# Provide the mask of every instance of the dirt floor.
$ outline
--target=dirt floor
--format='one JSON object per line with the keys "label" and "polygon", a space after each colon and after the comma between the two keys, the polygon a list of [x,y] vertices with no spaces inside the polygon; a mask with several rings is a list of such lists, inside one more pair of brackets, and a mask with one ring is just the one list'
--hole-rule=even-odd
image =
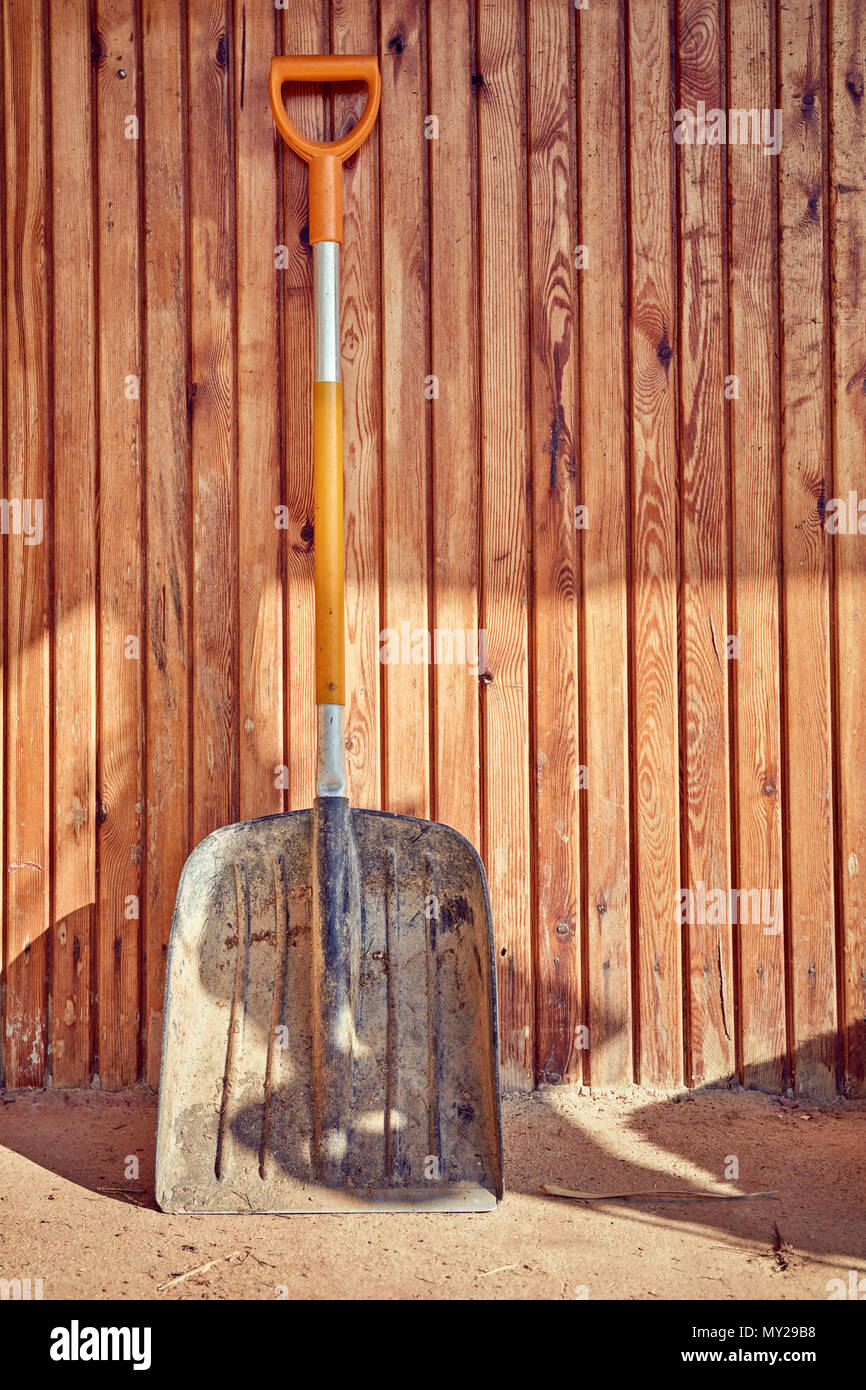
{"label": "dirt floor", "polygon": [[[841,1101],[808,1107],[745,1091],[713,1091],[677,1097],[582,1095],[552,1090],[505,1099],[506,1198],[496,1212],[484,1215],[377,1215],[278,1217],[179,1217],[160,1214],[151,1199],[156,1102],[151,1092],[0,1092],[0,1279],[42,1279],[44,1298],[217,1299],[325,1298],[492,1299],[827,1299],[830,1280],[866,1280],[866,1104]],[[538,1190],[545,1181],[584,1191],[777,1192],[751,1201],[662,1200],[577,1202],[546,1196]],[[740,1164],[736,1180],[724,1176],[735,1160]]]}

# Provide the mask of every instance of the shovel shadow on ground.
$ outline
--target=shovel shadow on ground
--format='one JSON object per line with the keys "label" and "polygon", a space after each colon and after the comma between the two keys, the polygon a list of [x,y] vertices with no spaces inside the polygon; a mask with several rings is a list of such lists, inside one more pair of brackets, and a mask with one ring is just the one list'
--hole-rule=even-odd
{"label": "shovel shadow on ground", "polygon": [[0,1196],[7,1179],[3,1150],[10,1151],[78,1186],[122,1204],[157,1209],[153,1196],[154,1140],[157,1101],[153,1092],[140,1087],[125,1091],[34,1089],[0,1094]]}
{"label": "shovel shadow on ground", "polygon": [[[516,1195],[530,1197],[558,1215],[562,1240],[579,1240],[588,1223],[624,1222],[634,1245],[640,1246],[642,1227],[678,1227],[717,1235],[720,1242],[767,1258],[781,1271],[797,1251],[820,1262],[827,1256],[828,1275],[838,1275],[840,1259],[860,1271],[866,1266],[866,1148],[859,1138],[866,1128],[866,1111],[860,1102],[803,1103],[794,1111],[765,1093],[708,1089],[676,1099],[636,1095],[628,1101],[555,1090],[507,1097],[504,1104],[506,1203]],[[153,1193],[156,1098],[151,1091],[117,1093],[36,1091],[7,1094],[0,1105],[0,1144],[61,1177],[121,1204],[155,1208]],[[738,1157],[740,1176],[729,1184],[738,1193],[774,1188],[778,1196],[754,1201],[676,1202],[652,1200],[586,1203],[544,1196],[539,1187],[546,1181],[583,1191],[644,1191],[659,1188],[697,1193],[718,1186],[731,1155]],[[122,1176],[131,1153],[140,1157],[139,1179]],[[236,1139],[243,1143],[244,1123],[241,1111]],[[496,1214],[461,1219],[496,1222]]]}
{"label": "shovel shadow on ground", "polygon": [[[841,1100],[787,1103],[765,1092],[709,1087],[671,1097],[631,1096],[627,1121],[613,1122],[622,1101],[602,1094],[580,1096],[546,1088],[505,1108],[506,1189],[532,1195],[566,1213],[582,1212],[588,1221],[628,1220],[635,1224],[680,1225],[718,1233],[720,1240],[736,1245],[757,1243],[784,1263],[787,1244],[811,1256],[848,1257],[857,1268],[866,1269],[866,1103]],[[582,1202],[547,1195],[540,1190],[544,1182],[583,1192],[652,1192],[653,1188],[696,1194],[728,1188],[732,1195],[771,1191],[773,1196],[751,1200],[654,1200],[651,1195],[630,1201]]]}

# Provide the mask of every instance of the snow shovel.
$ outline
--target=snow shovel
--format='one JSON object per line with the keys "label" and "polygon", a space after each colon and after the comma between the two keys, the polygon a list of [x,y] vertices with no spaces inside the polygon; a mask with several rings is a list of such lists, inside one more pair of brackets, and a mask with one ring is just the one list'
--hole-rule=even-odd
{"label": "snow shovel", "polygon": [[[291,1213],[364,1210],[490,1210],[502,1193],[495,984],[490,907],[484,871],[475,849],[455,830],[422,819],[355,809],[349,805],[344,753],[344,544],[338,272],[342,233],[341,166],[362,144],[376,120],[381,82],[375,56],[274,57],[270,72],[270,101],[281,135],[309,164],[310,240],[313,246],[315,316],[314,453],[314,542],[318,745],[315,800],[311,810],[268,816],[219,829],[199,844],[185,864],[178,891],[168,955],[155,1193],[163,1211],[189,1213]],[[360,82],[367,84],[367,103],[358,124],[342,139],[328,143],[306,140],[289,121],[281,96],[284,82]]]}

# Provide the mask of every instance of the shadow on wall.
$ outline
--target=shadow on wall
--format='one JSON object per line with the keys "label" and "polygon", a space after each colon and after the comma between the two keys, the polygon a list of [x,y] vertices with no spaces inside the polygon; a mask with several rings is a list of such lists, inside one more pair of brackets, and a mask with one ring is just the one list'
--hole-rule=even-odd
{"label": "shadow on wall", "polygon": [[[16,1058],[37,1057],[45,1042],[47,1012],[30,1008],[39,994],[32,978],[43,940],[51,974],[51,1025],[55,1059],[60,1057],[66,1029],[71,1037],[83,1013],[93,1041],[86,1080],[94,1069],[103,1075],[106,1052],[115,1054],[115,1066],[107,1068],[129,1085],[142,1071],[134,1062],[138,1048],[147,1056],[147,1079],[156,1080],[162,1005],[159,955],[165,953],[168,917],[148,915],[148,902],[159,883],[162,902],[173,901],[181,846],[163,844],[158,816],[139,804],[145,778],[131,778],[138,754],[139,724],[125,724],[119,711],[113,721],[110,707],[103,724],[102,781],[99,804],[58,806],[53,900],[57,915],[50,929],[31,933],[22,946],[23,927],[5,933],[6,966],[0,981],[6,988],[6,1048],[11,1027]],[[99,818],[100,902],[81,898],[82,867],[79,834],[94,833],[90,817]],[[238,733],[234,759],[248,758],[263,784],[273,785],[274,749],[255,744],[256,734]],[[288,771],[294,806],[299,804],[297,788],[310,782],[313,712],[309,709],[310,746],[292,749]],[[866,1057],[866,1024],[861,1022],[849,1029],[849,1057]],[[16,905],[21,916],[43,923],[45,913],[21,892]],[[294,579],[291,602],[312,609],[311,589]],[[842,569],[860,572],[863,562],[861,550],[843,549]],[[16,898],[28,876],[44,875],[45,866],[17,866]],[[515,979],[511,992],[515,998],[531,998],[538,981]],[[212,791],[223,775],[217,759],[212,769],[211,794],[205,793],[209,807],[219,801],[220,793]],[[124,908],[129,895],[140,895],[139,918],[127,918]],[[56,729],[56,759],[65,758],[64,730]],[[612,1025],[597,1047],[610,1046],[618,1031]],[[262,612],[274,609],[274,595],[262,593]],[[227,728],[239,720],[240,710],[225,711]],[[20,1080],[27,1072],[27,1062],[9,1072]],[[553,596],[537,586],[535,603]],[[156,760],[161,753],[157,744],[146,755]],[[233,801],[228,821],[240,813]],[[14,662],[7,679],[16,679]],[[54,634],[59,647],[63,633]]]}
{"label": "shadow on wall", "polygon": [[[837,1074],[844,1079],[844,1058],[866,1056],[866,1020],[857,1019],[842,1032],[817,1035],[801,1048],[795,1048],[790,1058],[785,1054],[769,1055],[760,1059],[767,1074],[786,1078],[797,1077],[801,1055],[806,1069],[825,1043],[837,1057]],[[76,963],[84,946],[91,950],[89,981],[84,987],[89,991],[89,1028],[95,1035],[97,1028],[100,983],[98,958],[94,948],[94,934],[98,920],[97,904],[90,901],[55,921],[55,940],[68,947]],[[586,1050],[591,1085],[593,1056],[610,1047],[630,1054],[632,1049],[632,1024],[627,1017],[606,1020],[606,1032],[594,1029],[595,1044]],[[122,926],[114,931],[115,948],[110,957],[104,944],[100,942],[105,970],[116,987],[106,991],[105,997],[112,1010],[122,1009],[122,1004],[117,987],[120,963],[130,948],[121,938]],[[161,990],[158,1000],[147,1000],[153,1037],[143,1039],[148,1057],[158,1059],[148,1079],[157,1084],[161,1046],[161,1014],[164,996]],[[34,1021],[22,1017],[19,1021],[16,1040],[18,1055],[34,1044]],[[30,947],[11,956],[11,963],[18,962],[19,970],[32,970]],[[71,1001],[67,1000],[62,1020],[65,1027],[74,1027],[78,1020]],[[64,1045],[59,1020],[55,1016],[52,1046],[56,1056]],[[115,1050],[120,1050],[132,1035],[120,1029],[114,1041]],[[16,1028],[16,1020],[9,1007],[10,996],[6,995],[6,1028]],[[88,1086],[98,1066],[90,1069],[77,1084]],[[0,991],[7,989],[7,972],[0,968]],[[164,966],[168,940],[157,946]],[[521,976],[515,971],[512,987],[519,994]],[[132,972],[137,979],[138,954],[134,954]],[[709,1080],[708,1085],[725,1085],[725,1078]],[[136,938],[131,950],[138,952],[137,930],[130,935]],[[101,1026],[109,1027],[106,1008]],[[142,959],[150,943],[141,943]],[[126,926],[137,929],[142,923],[132,921]],[[755,1087],[775,1095],[775,1088]],[[47,1073],[51,1079],[52,1067],[49,1055]],[[500,1034],[502,1027],[502,1002],[500,998]],[[0,1086],[6,1080],[0,1066]],[[155,1023],[157,1007],[159,1011],[159,1027]],[[98,1059],[99,1051],[95,1046],[93,1056]],[[134,1084],[135,1076],[125,1084]],[[508,964],[514,969],[513,959]]]}

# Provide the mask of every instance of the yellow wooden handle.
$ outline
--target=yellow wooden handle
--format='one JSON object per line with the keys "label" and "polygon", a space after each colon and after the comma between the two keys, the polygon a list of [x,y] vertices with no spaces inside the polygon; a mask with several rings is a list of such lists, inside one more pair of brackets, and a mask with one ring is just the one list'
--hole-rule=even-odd
{"label": "yellow wooden handle", "polygon": [[342,388],[340,382],[316,382],[313,387],[314,443],[314,541],[316,620],[316,704],[345,705],[344,532],[343,505],[342,420]]}

